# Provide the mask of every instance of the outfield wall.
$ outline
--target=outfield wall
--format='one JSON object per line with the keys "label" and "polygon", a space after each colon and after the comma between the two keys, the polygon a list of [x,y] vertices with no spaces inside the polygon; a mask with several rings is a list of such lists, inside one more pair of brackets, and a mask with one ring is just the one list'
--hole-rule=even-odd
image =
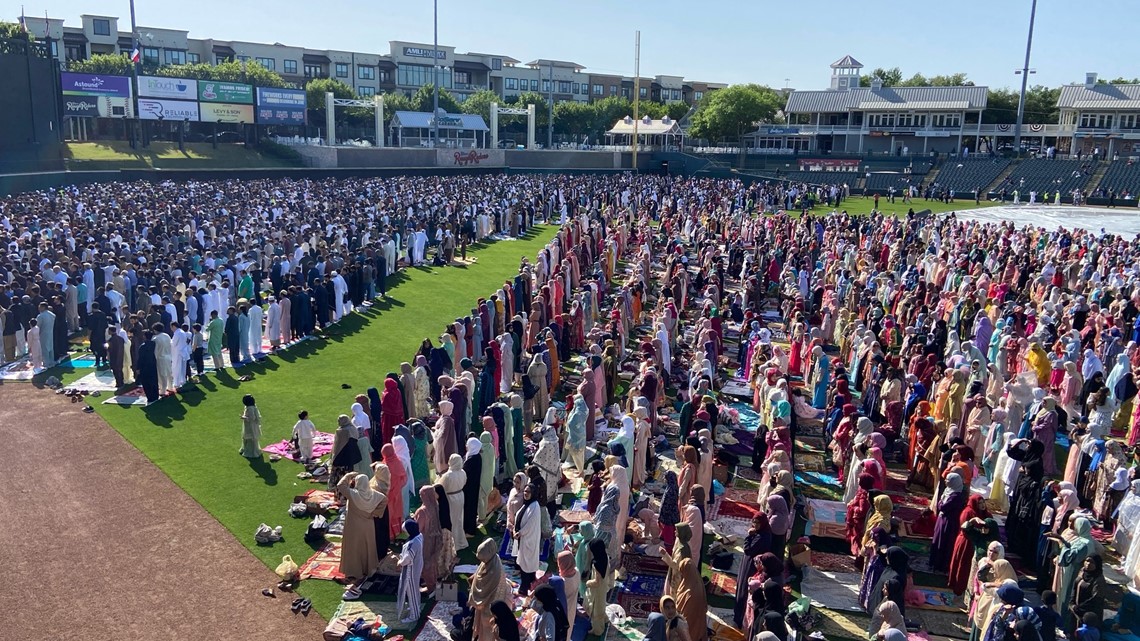
{"label": "outfield wall", "polygon": [[[294,148],[301,155],[307,167],[324,169],[341,168],[386,168],[427,167],[452,168],[496,167],[577,170],[608,170],[632,168],[632,154],[627,152],[560,150],[438,149],[400,148],[336,147],[303,146]],[[650,154],[640,154],[637,163],[644,169],[650,166]]]}

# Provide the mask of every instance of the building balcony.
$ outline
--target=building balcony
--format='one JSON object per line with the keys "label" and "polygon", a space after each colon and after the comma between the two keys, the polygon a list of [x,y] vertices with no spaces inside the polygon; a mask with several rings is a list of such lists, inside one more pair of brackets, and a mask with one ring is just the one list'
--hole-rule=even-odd
{"label": "building balcony", "polygon": [[452,90],[457,91],[470,92],[474,92],[486,89],[489,87],[485,84],[457,83],[453,83]]}

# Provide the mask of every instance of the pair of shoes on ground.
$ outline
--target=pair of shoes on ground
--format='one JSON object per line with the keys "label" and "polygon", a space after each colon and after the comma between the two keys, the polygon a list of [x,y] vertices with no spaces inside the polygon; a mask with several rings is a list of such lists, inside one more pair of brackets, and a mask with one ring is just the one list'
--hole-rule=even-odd
{"label": "pair of shoes on ground", "polygon": [[291,609],[293,613],[300,613],[304,616],[307,616],[311,610],[312,606],[311,600],[306,598],[298,597],[291,603]]}

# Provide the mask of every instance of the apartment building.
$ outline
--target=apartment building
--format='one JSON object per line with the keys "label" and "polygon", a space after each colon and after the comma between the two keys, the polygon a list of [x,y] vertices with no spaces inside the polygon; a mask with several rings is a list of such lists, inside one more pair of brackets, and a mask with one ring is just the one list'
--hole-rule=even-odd
{"label": "apartment building", "polygon": [[[310,78],[335,78],[353,87],[362,96],[398,91],[409,95],[438,78],[440,86],[448,89],[460,102],[478,90],[490,89],[507,100],[529,90],[553,97],[555,102],[570,101],[587,102],[611,95],[623,95],[632,100],[635,82],[629,77],[589,74],[584,66],[570,61],[539,59],[526,63],[505,54],[458,52],[454,46],[391,40],[387,52],[358,52],[314,49],[292,45],[194,38],[186,30],[141,26],[137,28],[143,63],[153,65],[200,63],[214,64],[234,60],[255,62],[281,75],[287,81],[301,86]],[[62,64],[100,54],[129,53],[135,48],[128,21],[114,16],[83,14],[80,26],[69,26],[60,18],[26,16],[26,23],[33,36],[51,41],[52,53]],[[637,86],[641,99],[694,104],[706,93],[725,84],[687,81],[678,75],[639,79]]]}

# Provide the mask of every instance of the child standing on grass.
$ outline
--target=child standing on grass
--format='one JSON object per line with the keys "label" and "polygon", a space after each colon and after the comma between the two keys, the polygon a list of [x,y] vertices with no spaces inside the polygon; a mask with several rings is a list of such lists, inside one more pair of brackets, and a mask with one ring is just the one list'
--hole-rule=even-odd
{"label": "child standing on grass", "polygon": [[314,440],[316,432],[315,425],[308,419],[309,413],[306,411],[301,411],[298,415],[298,420],[293,428],[292,439],[296,442],[300,455],[302,464],[308,465],[311,462],[313,455]]}

